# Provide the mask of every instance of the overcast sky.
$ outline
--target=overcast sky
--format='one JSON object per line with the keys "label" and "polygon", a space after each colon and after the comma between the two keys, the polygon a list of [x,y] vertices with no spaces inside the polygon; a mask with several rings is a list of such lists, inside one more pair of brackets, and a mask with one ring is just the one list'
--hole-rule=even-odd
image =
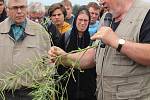
{"label": "overcast sky", "polygon": [[[38,1],[44,4],[45,5],[50,5],[57,2],[60,2],[62,0],[29,0],[29,4],[31,2]],[[74,6],[76,4],[80,5],[87,4],[89,2],[96,1],[98,0],[70,0]]]}

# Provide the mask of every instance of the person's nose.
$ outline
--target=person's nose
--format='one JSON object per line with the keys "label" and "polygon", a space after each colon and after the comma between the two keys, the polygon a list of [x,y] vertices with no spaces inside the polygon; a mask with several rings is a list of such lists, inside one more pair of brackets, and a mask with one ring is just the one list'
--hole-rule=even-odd
{"label": "person's nose", "polygon": [[95,14],[93,14],[94,19],[97,15]]}
{"label": "person's nose", "polygon": [[81,24],[84,24],[84,21],[81,21]]}
{"label": "person's nose", "polygon": [[22,11],[21,8],[18,7],[17,10],[17,12],[21,13],[20,12]]}
{"label": "person's nose", "polygon": [[87,22],[85,20],[81,20],[81,24],[83,25]]}
{"label": "person's nose", "polygon": [[59,17],[59,15],[56,15],[55,18],[58,19]]}

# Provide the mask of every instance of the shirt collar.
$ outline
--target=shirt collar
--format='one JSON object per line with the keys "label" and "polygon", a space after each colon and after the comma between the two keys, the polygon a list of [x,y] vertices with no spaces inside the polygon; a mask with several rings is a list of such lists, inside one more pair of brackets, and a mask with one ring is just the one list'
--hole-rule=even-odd
{"label": "shirt collar", "polygon": [[[27,23],[26,19],[25,21],[18,25],[21,26],[25,29]],[[13,21],[11,25],[14,25],[16,23],[14,22]]]}

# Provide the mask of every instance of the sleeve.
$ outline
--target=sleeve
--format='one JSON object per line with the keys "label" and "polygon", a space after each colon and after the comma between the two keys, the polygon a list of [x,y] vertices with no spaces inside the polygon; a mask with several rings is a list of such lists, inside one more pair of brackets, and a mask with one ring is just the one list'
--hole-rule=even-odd
{"label": "sleeve", "polygon": [[145,18],[141,27],[139,39],[140,43],[150,43],[150,10],[149,10]]}

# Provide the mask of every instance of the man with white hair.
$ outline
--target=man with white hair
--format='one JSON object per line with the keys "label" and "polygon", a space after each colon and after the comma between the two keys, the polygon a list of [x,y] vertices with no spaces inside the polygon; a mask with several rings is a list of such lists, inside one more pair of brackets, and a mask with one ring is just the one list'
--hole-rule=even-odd
{"label": "man with white hair", "polygon": [[[33,90],[29,88],[31,88],[33,80],[31,79],[29,73],[27,76],[26,74],[22,76],[14,82],[13,83],[13,78],[11,84],[8,84],[2,81],[6,78],[4,77],[10,77],[22,69],[22,71],[25,71],[25,69],[34,69],[31,67],[34,67],[31,63],[37,60],[35,59],[40,59],[43,57],[47,56],[47,52],[51,46],[49,35],[41,25],[36,23],[32,21],[27,18],[27,0],[7,0],[6,3],[6,9],[8,16],[8,18],[4,20],[4,21],[0,23],[0,84],[1,82],[0,87],[6,90],[3,90],[4,94],[4,98],[7,100],[32,100],[32,97],[28,94]],[[33,73],[32,76],[36,76],[35,80],[40,78],[39,73]],[[2,100],[1,97],[0,100]]]}
{"label": "man with white hair", "polygon": [[61,41],[59,40],[61,40],[60,33],[56,26],[54,24],[50,19],[50,18],[45,16],[45,11],[46,13],[45,9],[46,10],[44,5],[40,2],[31,2],[28,7],[28,15],[29,19],[30,19],[35,22],[36,22],[42,25],[50,35],[52,39],[52,44],[56,46],[60,46],[61,45]]}
{"label": "man with white hair", "polygon": [[[68,54],[59,48],[57,47],[52,47],[48,53],[53,57],[52,61],[55,61],[56,56],[60,55],[64,55],[62,59],[63,64],[68,65],[73,65],[72,63],[77,62],[75,61],[80,61],[80,69],[86,69],[91,67],[96,64],[97,76],[97,100],[150,100],[150,52],[149,54],[150,48],[150,3],[143,0],[98,0],[103,7],[108,8],[113,15],[114,19],[112,23],[111,28],[105,26],[101,27],[97,33],[90,39],[95,40],[102,40],[106,44],[106,48],[100,48],[101,43],[99,43],[97,50],[93,49],[89,49],[85,52],[86,51],[70,54]],[[94,61],[96,56],[96,62]],[[65,61],[70,61],[68,62]]]}

